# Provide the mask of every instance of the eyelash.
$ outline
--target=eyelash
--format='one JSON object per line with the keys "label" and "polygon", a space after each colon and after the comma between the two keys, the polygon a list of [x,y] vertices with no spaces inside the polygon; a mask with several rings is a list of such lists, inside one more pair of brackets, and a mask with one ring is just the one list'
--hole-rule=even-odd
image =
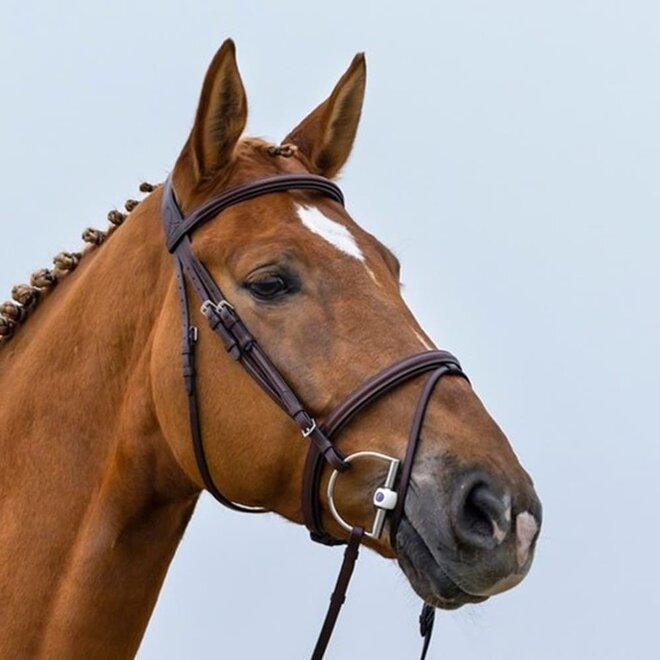
{"label": "eyelash", "polygon": [[294,292],[294,286],[292,281],[282,274],[278,273],[265,273],[252,281],[246,283],[245,287],[256,300],[260,302],[270,302],[276,300]]}

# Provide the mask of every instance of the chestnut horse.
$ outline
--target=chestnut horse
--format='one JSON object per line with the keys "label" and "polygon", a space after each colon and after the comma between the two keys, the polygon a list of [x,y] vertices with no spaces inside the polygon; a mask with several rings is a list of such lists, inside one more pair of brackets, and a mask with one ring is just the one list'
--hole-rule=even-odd
{"label": "chestnut horse", "polygon": [[[86,240],[102,247],[58,255],[55,269],[36,272],[31,284],[14,288],[14,300],[0,307],[0,583],[0,657],[130,658],[137,650],[170,563],[204,485],[193,452],[181,370],[181,320],[171,256],[166,249],[160,215],[162,187],[157,187],[141,203],[130,202],[128,215],[113,211],[111,232],[86,231]],[[193,246],[247,326],[306,405],[319,419],[365,379],[399,359],[433,347],[400,295],[398,259],[376,239],[359,227],[339,204],[298,190],[262,196],[231,207],[195,232]],[[504,436],[464,378],[442,378],[430,401],[400,527],[393,548],[387,535],[365,541],[377,554],[397,559],[415,591],[429,604],[444,609],[484,600],[519,583],[530,568],[542,512],[531,482]],[[335,178],[350,154],[362,108],[366,76],[365,58],[358,54],[329,97],[309,115],[277,147],[258,139],[242,138],[248,110],[231,40],[216,53],[205,78],[194,125],[171,176],[183,211],[190,211],[227,188],[278,174],[311,173]],[[206,456],[214,482],[231,501],[267,509],[298,523],[302,522],[300,495],[307,444],[291,421],[226,352],[196,308],[191,313],[199,328],[198,377]],[[344,455],[366,449],[403,458],[409,426],[423,383],[417,377],[381,398],[348,424],[336,440]],[[344,518],[367,528],[373,516],[371,493],[383,482],[383,464],[365,460],[338,479],[335,501]],[[330,513],[322,495],[323,527],[338,540],[349,536]]]}

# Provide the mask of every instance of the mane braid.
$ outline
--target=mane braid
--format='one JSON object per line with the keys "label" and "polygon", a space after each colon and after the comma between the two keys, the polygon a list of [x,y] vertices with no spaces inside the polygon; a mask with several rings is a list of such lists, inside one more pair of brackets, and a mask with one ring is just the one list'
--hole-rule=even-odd
{"label": "mane braid", "polygon": [[[0,304],[0,346],[8,342],[49,291],[56,286],[59,280],[69,273],[75,270],[82,258],[104,242],[127,219],[128,215],[141,203],[134,199],[128,199],[124,206],[126,213],[112,208],[107,217],[110,225],[105,231],[87,227],[82,233],[82,238],[89,246],[81,252],[61,252],[55,256],[53,260],[54,268],[43,268],[36,271],[31,275],[30,284],[19,284],[13,287],[11,293],[13,299]],[[149,194],[161,185],[146,182],[142,182],[139,187],[140,193]]]}

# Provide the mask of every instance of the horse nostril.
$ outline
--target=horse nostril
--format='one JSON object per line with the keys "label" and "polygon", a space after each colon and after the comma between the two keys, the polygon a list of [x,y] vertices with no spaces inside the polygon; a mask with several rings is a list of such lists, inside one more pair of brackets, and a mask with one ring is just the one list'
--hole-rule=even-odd
{"label": "horse nostril", "polygon": [[455,500],[453,525],[456,536],[459,542],[474,549],[492,549],[504,541],[510,529],[511,523],[511,512],[510,497],[506,495],[501,495],[483,479],[468,479],[459,490]]}

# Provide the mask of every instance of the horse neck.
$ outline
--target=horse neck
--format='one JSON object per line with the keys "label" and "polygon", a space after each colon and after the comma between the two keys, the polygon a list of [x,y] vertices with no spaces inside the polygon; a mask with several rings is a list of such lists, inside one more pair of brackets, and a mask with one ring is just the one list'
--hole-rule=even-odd
{"label": "horse neck", "polygon": [[126,657],[135,654],[171,559],[194,507],[197,493],[179,470],[162,437],[152,405],[149,369],[152,328],[171,280],[171,270],[157,216],[159,193],[146,200],[96,253],[85,256],[77,271],[66,277],[42,303],[13,340],[0,351],[0,600],[3,612],[0,630],[0,657]]}

